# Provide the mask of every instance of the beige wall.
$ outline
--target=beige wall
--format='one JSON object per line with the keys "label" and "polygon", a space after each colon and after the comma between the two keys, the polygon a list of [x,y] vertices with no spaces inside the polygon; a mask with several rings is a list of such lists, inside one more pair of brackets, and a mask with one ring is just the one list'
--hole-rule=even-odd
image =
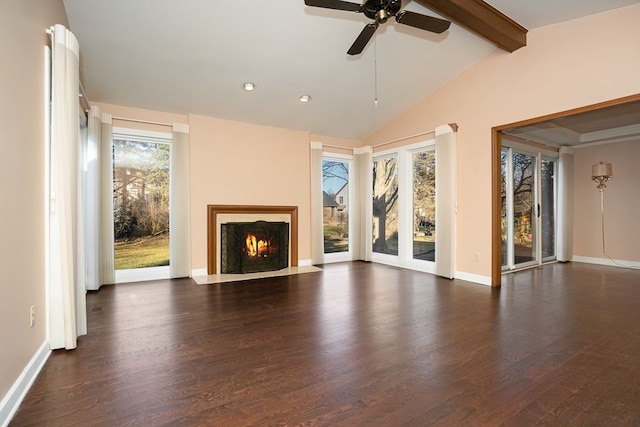
{"label": "beige wall", "polygon": [[324,136],[315,134],[310,134],[310,141],[317,142],[321,142],[323,145],[323,153],[333,153],[345,155],[353,155],[353,148],[358,148],[361,146],[361,142],[357,140],[348,139]]}
{"label": "beige wall", "polygon": [[192,264],[194,269],[206,268],[207,204],[219,204],[291,205],[299,207],[299,260],[310,260],[310,162],[309,133],[192,115],[190,119],[191,140],[191,172]]}
{"label": "beige wall", "polygon": [[143,123],[139,123],[134,121],[122,120],[117,119],[117,117],[154,122],[165,124],[181,123],[188,124],[188,116],[184,115],[168,113],[116,105],[93,102],[90,104],[99,108],[101,112],[110,114],[114,117],[113,122],[113,127],[119,127],[169,133],[173,132],[170,126],[155,125]]}
{"label": "beige wall", "polygon": [[[309,133],[194,115],[185,116],[93,102],[105,113],[109,113],[113,116],[167,123],[179,122],[190,124],[191,214],[192,269],[207,269],[207,204],[282,205],[299,206],[299,260],[310,260],[310,188]],[[169,132],[171,128],[114,120],[114,126]],[[315,134],[313,140],[334,145],[347,146],[357,145],[355,141],[330,138]]]}
{"label": "beige wall", "polygon": [[[532,31],[528,35],[528,46],[513,53],[494,52],[366,140],[367,146],[424,131],[446,123],[458,123],[458,215],[457,270],[485,276],[490,276],[490,147],[491,127],[612,99],[640,92],[640,79],[636,76],[640,65],[640,5]],[[5,226],[0,247],[0,340],[3,348],[0,358],[0,396],[4,396],[45,338],[44,204],[43,46],[49,43],[44,29],[56,23],[67,24],[62,0],[3,0],[0,24],[6,37],[0,38],[0,49],[4,58],[0,73],[0,114],[3,130],[1,179],[3,183],[0,219]],[[354,142],[334,141],[300,132],[195,116],[182,116],[104,105],[105,112],[148,120],[189,122],[191,126],[193,268],[206,268],[206,203],[277,204],[300,206],[300,259],[310,259],[309,200],[309,139],[349,146]],[[638,180],[637,167],[629,162],[630,156],[616,147],[605,146],[576,154],[576,182],[582,182],[583,169],[599,157],[614,164],[615,177],[606,193],[611,222],[622,226],[609,228],[608,246],[613,257],[639,261],[638,247],[628,235],[632,213],[638,213],[638,204],[630,205]],[[576,221],[576,255],[597,256],[597,239],[588,231],[595,223],[592,206],[597,195],[592,187],[583,198],[581,184],[576,186],[576,211],[591,212]],[[27,312],[32,304],[37,308],[36,326],[30,329]],[[474,252],[480,252],[479,261],[474,260]]]}
{"label": "beige wall", "polygon": [[[3,58],[0,73],[0,111],[2,134],[2,154],[0,162],[1,199],[0,222],[3,226],[0,249],[0,340],[2,347],[0,354],[0,401],[4,396],[45,340],[45,282],[44,229],[44,46],[50,43],[44,30],[57,23],[68,25],[62,0],[2,0],[0,16],[1,35],[0,40],[0,54]],[[32,329],[29,325],[29,308],[32,304],[36,306],[36,323]]]}
{"label": "beige wall", "polygon": [[574,151],[574,256],[589,257],[607,259],[602,250],[602,228],[600,194],[591,178],[591,166],[600,162],[611,163],[613,167],[613,178],[608,184],[604,194],[605,202],[605,233],[606,251],[613,259],[640,262],[640,228],[638,224],[640,204],[640,140],[581,148]]}
{"label": "beige wall", "polygon": [[[441,124],[458,123],[458,198],[456,270],[489,278],[491,273],[491,128],[497,126],[639,93],[640,50],[637,45],[640,38],[640,4],[629,7],[528,32],[528,46],[510,54],[497,50],[483,59],[367,139],[363,143],[370,145],[429,130]],[[475,252],[479,253],[479,260],[474,259]]]}

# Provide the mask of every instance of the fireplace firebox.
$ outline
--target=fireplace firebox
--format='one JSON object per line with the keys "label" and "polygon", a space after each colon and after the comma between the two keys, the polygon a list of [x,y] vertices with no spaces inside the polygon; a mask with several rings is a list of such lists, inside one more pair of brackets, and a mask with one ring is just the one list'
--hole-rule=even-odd
{"label": "fireplace firebox", "polygon": [[289,259],[289,223],[283,222],[254,221],[256,222],[232,222],[221,224],[220,245],[220,260],[221,274],[241,274],[279,270],[288,267]]}

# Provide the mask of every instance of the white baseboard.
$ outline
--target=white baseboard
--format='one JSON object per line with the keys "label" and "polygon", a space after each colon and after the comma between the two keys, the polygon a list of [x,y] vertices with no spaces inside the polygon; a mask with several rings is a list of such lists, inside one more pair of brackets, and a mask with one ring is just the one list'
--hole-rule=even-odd
{"label": "white baseboard", "polygon": [[192,273],[191,277],[206,276],[208,275],[208,269],[206,268],[200,268],[196,269],[192,269]]}
{"label": "white baseboard", "polygon": [[312,266],[312,264],[311,259],[306,259],[304,260],[299,260],[298,262],[298,266],[302,267],[303,266]]}
{"label": "white baseboard", "polygon": [[574,254],[572,261],[577,262],[593,264],[609,266],[624,268],[632,268],[636,269],[640,268],[640,262],[635,261],[619,260],[616,259],[615,262],[608,258],[600,258],[580,256],[575,256]]}
{"label": "white baseboard", "polygon": [[49,348],[49,344],[46,340],[36,352],[0,403],[0,426],[5,427],[7,426],[15,414],[27,393],[31,387],[44,365],[51,353]]}
{"label": "white baseboard", "polygon": [[487,286],[491,286],[492,285],[491,281],[491,277],[478,275],[459,271],[455,271],[455,279],[458,279],[470,282]]}

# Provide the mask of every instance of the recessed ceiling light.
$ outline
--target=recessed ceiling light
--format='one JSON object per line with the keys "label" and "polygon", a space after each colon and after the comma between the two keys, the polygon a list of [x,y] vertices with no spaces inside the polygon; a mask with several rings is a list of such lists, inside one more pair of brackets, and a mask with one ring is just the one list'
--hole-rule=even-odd
{"label": "recessed ceiling light", "polygon": [[247,82],[242,85],[242,89],[245,91],[250,92],[256,89],[256,85],[255,84],[250,82]]}
{"label": "recessed ceiling light", "polygon": [[299,97],[299,101],[303,103],[305,103],[310,102],[312,98],[311,97],[310,95],[303,95]]}

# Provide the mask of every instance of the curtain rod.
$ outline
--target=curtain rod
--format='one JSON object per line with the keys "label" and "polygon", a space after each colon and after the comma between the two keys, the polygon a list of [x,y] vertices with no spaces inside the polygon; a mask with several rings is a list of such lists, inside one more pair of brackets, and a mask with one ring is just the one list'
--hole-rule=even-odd
{"label": "curtain rod", "polygon": [[345,150],[349,151],[350,150],[354,150],[352,149],[357,147],[347,147],[334,145],[322,143],[322,146],[332,148]]}
{"label": "curtain rod", "polygon": [[[371,148],[374,148],[405,140],[410,139],[417,137],[426,135],[435,132],[436,129],[422,132],[413,135],[402,137],[392,140],[376,144],[371,146]],[[322,143],[322,146],[327,147],[334,148],[338,149],[351,150],[359,147],[346,147],[333,145]],[[451,123],[449,124],[455,133],[458,129],[457,123]]]}
{"label": "curtain rod", "polygon": [[[387,141],[373,145],[370,147],[375,148],[386,145],[417,137],[426,135],[435,132],[435,128],[434,130],[431,130],[422,132],[412,135],[398,138],[393,140]],[[450,123],[449,126],[451,126],[452,130],[457,133],[458,127],[459,126],[455,123]]]}
{"label": "curtain rod", "polygon": [[436,131],[434,130],[429,130],[431,131],[427,131],[408,136],[398,138],[393,140],[387,141],[370,146],[373,148],[376,148],[382,146],[405,140],[410,139],[428,134],[433,133]]}
{"label": "curtain rod", "polygon": [[90,102],[83,85],[81,81],[79,83],[79,92],[80,102],[85,104],[85,112],[86,114],[90,110],[91,106]]}
{"label": "curtain rod", "polygon": [[157,125],[162,126],[173,127],[173,124],[166,123],[162,122],[158,122],[145,120],[129,118],[124,117],[112,116],[112,120],[116,120],[134,122],[139,123]]}

